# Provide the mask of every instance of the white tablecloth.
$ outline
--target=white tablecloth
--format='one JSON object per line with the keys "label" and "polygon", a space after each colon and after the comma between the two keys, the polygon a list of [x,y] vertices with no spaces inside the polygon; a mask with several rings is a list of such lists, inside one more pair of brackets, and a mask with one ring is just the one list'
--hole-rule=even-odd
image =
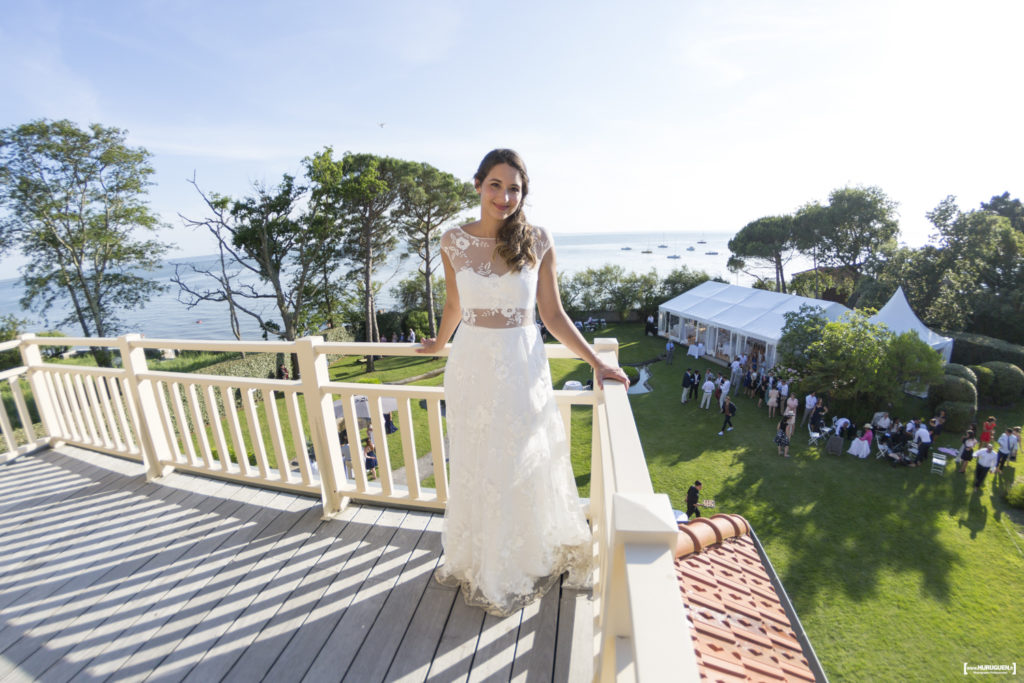
{"label": "white tablecloth", "polygon": [[690,344],[687,351],[687,355],[695,358],[699,358],[704,355],[705,347],[703,343],[699,343],[697,344]]}

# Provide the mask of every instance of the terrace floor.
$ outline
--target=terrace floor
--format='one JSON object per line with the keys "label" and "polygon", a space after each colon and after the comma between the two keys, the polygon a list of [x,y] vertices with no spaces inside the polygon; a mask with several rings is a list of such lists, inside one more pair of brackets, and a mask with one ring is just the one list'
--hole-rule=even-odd
{"label": "terrace floor", "polygon": [[424,512],[352,505],[333,521],[321,521],[319,500],[177,473],[147,484],[140,464],[71,447],[25,456],[0,467],[0,681],[141,680],[243,681],[524,680],[590,681],[592,675],[593,633],[591,595],[556,587],[542,600],[503,620],[466,606],[458,593],[431,580],[441,552],[441,516]]}

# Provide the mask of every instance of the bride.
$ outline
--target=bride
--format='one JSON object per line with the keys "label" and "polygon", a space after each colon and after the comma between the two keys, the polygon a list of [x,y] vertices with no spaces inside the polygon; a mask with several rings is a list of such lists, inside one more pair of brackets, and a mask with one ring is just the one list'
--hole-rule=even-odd
{"label": "bride", "polygon": [[443,584],[460,586],[467,603],[504,617],[543,595],[567,571],[569,585],[585,586],[589,582],[593,542],[579,502],[563,425],[554,398],[548,362],[534,317],[535,306],[548,332],[593,367],[598,387],[608,378],[629,384],[621,368],[602,363],[564,312],[558,291],[555,253],[550,232],[528,223],[521,207],[530,186],[523,160],[513,150],[495,149],[486,155],[473,179],[480,198],[480,220],[448,230],[440,240],[448,296],[436,339],[425,339],[419,352],[435,356],[458,328],[446,366],[445,391],[450,467],[450,493],[443,532],[444,560],[436,576]]}

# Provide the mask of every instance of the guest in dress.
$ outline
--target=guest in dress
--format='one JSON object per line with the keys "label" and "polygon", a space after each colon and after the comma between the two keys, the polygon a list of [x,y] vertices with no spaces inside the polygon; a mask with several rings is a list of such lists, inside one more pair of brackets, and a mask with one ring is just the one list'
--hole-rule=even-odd
{"label": "guest in dress", "polygon": [[862,459],[867,458],[870,453],[871,444],[873,439],[873,432],[870,424],[865,424],[861,435],[854,439],[850,447],[847,452]]}
{"label": "guest in dress", "polygon": [[969,462],[974,458],[974,450],[978,443],[973,430],[967,430],[965,434],[962,438],[962,444],[956,458],[958,464],[957,473],[965,473]]}
{"label": "guest in dress", "polygon": [[776,413],[776,409],[779,404],[779,390],[776,386],[772,386],[768,391],[768,397],[767,404],[769,411],[769,418],[773,418]]}
{"label": "guest in dress", "polygon": [[364,440],[364,463],[367,474],[373,473],[372,474],[375,479],[378,475],[378,463],[376,454],[372,443],[369,438]]}
{"label": "guest in dress", "polygon": [[788,452],[790,444],[790,439],[788,434],[789,422],[784,418],[777,424],[777,432],[774,441],[778,448],[779,455],[785,457],[790,457]]}
{"label": "guest in dress", "polygon": [[795,427],[797,411],[799,400],[796,396],[791,396],[787,399],[784,414],[787,419],[787,436],[792,438]]}
{"label": "guest in dress", "polygon": [[983,425],[979,440],[980,440],[981,444],[985,444],[993,441],[993,439],[997,423],[995,416],[989,416]]}

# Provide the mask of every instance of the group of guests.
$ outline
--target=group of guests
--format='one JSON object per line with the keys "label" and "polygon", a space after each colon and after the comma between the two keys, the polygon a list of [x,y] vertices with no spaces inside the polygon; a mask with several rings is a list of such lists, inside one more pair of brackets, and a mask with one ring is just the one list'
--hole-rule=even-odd
{"label": "group of guests", "polygon": [[1015,461],[1021,444],[1021,426],[1008,427],[997,437],[997,422],[995,416],[989,416],[983,425],[979,436],[976,423],[972,425],[964,434],[956,458],[958,473],[965,473],[970,461],[975,460],[974,491],[980,490],[989,472],[1000,474],[1008,461]]}
{"label": "group of guests", "polygon": [[416,343],[417,339],[416,332],[410,328],[406,333],[394,332],[389,340],[385,335],[381,340],[382,342],[401,343]]}
{"label": "group of guests", "polygon": [[683,374],[681,403],[686,404],[692,396],[701,395],[698,407],[707,411],[711,409],[712,401],[717,403],[719,410],[724,416],[723,424],[717,435],[722,436],[728,431],[732,431],[734,427],[732,421],[737,411],[737,407],[730,398],[730,392],[732,388],[732,381],[721,373],[716,373],[709,369],[703,375],[697,370],[688,367]]}

